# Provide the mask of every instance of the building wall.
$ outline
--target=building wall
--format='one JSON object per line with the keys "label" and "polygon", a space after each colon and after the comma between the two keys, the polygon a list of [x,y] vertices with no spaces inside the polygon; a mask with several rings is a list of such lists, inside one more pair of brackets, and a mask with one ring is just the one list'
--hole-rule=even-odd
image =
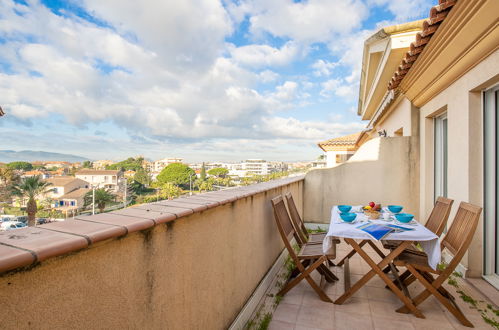
{"label": "building wall", "polygon": [[372,201],[385,205],[390,204],[403,205],[406,212],[413,213],[419,220],[419,168],[418,141],[417,137],[401,137],[381,138],[377,137],[364,143],[348,161],[333,168],[312,170],[305,176],[304,207],[304,219],[309,222],[330,223],[331,207],[339,204],[364,205]]}
{"label": "building wall", "polygon": [[[428,215],[431,211],[433,204],[434,175],[433,162],[434,143],[433,132],[433,118],[447,111],[448,123],[448,197],[454,199],[457,206],[463,200],[483,207],[483,136],[482,119],[481,90],[498,82],[499,51],[496,51],[427,103],[420,108],[421,144],[421,181],[422,191],[420,210],[421,215]],[[480,276],[482,269],[482,256],[483,218],[481,220],[468,254],[462,259],[462,264],[468,268],[468,276]],[[450,225],[458,207],[454,207],[449,220]]]}
{"label": "building wall", "polygon": [[[287,191],[292,193],[300,211],[302,207],[303,179],[268,190],[167,223],[155,226],[148,230],[131,233],[124,237],[95,244],[77,253],[50,259],[31,269],[0,276],[0,282],[2,318],[0,328],[11,329],[31,328],[36,329],[227,329],[284,248],[274,220],[270,199]],[[269,182],[258,187],[274,184]]]}
{"label": "building wall", "polygon": [[[416,135],[413,128],[414,125],[418,125],[418,119],[412,117],[413,108],[410,101],[406,97],[401,96],[402,99],[397,103],[387,117],[383,119],[380,123],[376,125],[376,131],[386,130],[388,136],[392,137],[395,136],[411,136]],[[402,135],[398,135],[398,131],[402,131]]]}

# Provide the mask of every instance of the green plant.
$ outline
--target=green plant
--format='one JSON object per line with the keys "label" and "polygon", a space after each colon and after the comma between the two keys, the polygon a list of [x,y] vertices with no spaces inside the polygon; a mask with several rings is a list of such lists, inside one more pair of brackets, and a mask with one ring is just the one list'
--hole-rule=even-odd
{"label": "green plant", "polygon": [[28,226],[35,226],[36,222],[35,223],[36,214],[38,210],[36,199],[38,196],[46,194],[51,190],[48,187],[52,184],[42,180],[41,176],[31,176],[29,177],[24,177],[17,183],[12,186],[12,194],[21,198],[27,198],[28,200],[26,209],[28,216]]}
{"label": "green plant", "polygon": [[101,189],[95,189],[95,194],[94,196],[92,191],[87,192],[84,198],[84,205],[85,207],[89,205],[91,205],[93,200],[95,204],[99,210],[100,213],[104,212],[106,205],[114,201],[115,201],[116,196],[108,190],[103,188],[99,188]]}
{"label": "green plant", "polygon": [[229,172],[229,170],[228,169],[219,167],[220,168],[214,168],[209,170],[208,173],[210,175],[215,176],[221,178],[225,178]]}
{"label": "green plant", "polygon": [[184,164],[180,163],[172,163],[165,167],[160,173],[157,177],[157,181],[160,183],[169,183],[177,185],[181,185],[185,186],[189,184],[191,179],[194,180],[196,179],[195,172],[191,168]]}
{"label": "green plant", "polygon": [[270,313],[266,313],[260,323],[258,327],[258,330],[264,330],[268,329],[269,326],[272,319],[272,314]]}

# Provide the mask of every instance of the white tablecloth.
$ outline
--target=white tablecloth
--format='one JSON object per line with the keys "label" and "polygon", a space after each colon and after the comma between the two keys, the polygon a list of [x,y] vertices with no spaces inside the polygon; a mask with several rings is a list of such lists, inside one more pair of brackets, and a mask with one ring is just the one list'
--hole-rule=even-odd
{"label": "white tablecloth", "polygon": [[[439,238],[431,231],[419,223],[417,225],[407,226],[415,229],[409,231],[393,233],[388,234],[384,239],[389,240],[416,241],[420,243],[423,249],[428,256],[428,261],[430,266],[435,270],[441,259],[441,254]],[[332,247],[333,243],[333,237],[339,237],[357,239],[367,239],[372,240],[373,238],[363,231],[357,228],[362,222],[360,221],[368,221],[368,218],[364,214],[360,213],[357,216],[355,223],[352,224],[343,222],[340,217],[337,206],[333,206],[331,213],[331,221],[328,232],[323,242],[323,252],[327,254]],[[389,222],[381,220],[369,220],[373,223],[394,223],[393,221]]]}

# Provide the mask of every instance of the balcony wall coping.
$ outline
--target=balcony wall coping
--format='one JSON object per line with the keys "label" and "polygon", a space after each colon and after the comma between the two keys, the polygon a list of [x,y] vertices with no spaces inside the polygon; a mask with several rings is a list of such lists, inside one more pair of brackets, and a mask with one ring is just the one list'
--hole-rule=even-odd
{"label": "balcony wall coping", "polygon": [[239,200],[274,189],[305,180],[303,175],[246,186],[233,188],[220,191],[208,192],[190,196],[144,204],[110,212],[86,216],[76,216],[73,221],[69,219],[63,222],[55,222],[32,227],[0,232],[0,274],[31,266],[52,257],[60,256],[87,248],[96,243],[110,239],[122,237],[134,232],[148,229],[157,225],[177,220],[181,218]]}

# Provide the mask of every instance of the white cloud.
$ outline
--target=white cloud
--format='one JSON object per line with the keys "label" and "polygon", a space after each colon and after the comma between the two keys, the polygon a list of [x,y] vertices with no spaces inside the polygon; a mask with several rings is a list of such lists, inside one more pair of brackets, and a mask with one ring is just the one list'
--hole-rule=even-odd
{"label": "white cloud", "polygon": [[236,63],[252,67],[283,66],[289,64],[304,53],[299,48],[295,42],[288,42],[279,49],[264,44],[259,46],[255,44],[233,48],[231,51],[231,56]]}
{"label": "white cloud", "polygon": [[334,62],[329,62],[325,60],[320,59],[313,63],[312,68],[315,68],[314,75],[318,77],[325,76],[330,76],[332,72],[331,72],[337,65],[338,67],[338,63]]}
{"label": "white cloud", "polygon": [[273,117],[266,120],[263,129],[268,131],[272,131],[274,135],[283,138],[290,138],[316,140],[326,139],[331,137],[344,135],[353,133],[363,129],[364,125],[359,122],[344,123],[308,121],[301,121],[291,117],[286,118],[282,117]]}
{"label": "white cloud", "polygon": [[311,0],[304,2],[295,2],[291,0],[276,0],[272,1],[262,0],[249,0],[240,2],[239,6],[228,6],[229,11],[239,19],[245,15],[250,15],[250,31],[257,36],[263,33],[269,33],[275,36],[291,38],[301,42],[314,42],[327,40],[337,34],[346,33],[357,27],[367,15],[367,8],[362,2],[354,0]]}

